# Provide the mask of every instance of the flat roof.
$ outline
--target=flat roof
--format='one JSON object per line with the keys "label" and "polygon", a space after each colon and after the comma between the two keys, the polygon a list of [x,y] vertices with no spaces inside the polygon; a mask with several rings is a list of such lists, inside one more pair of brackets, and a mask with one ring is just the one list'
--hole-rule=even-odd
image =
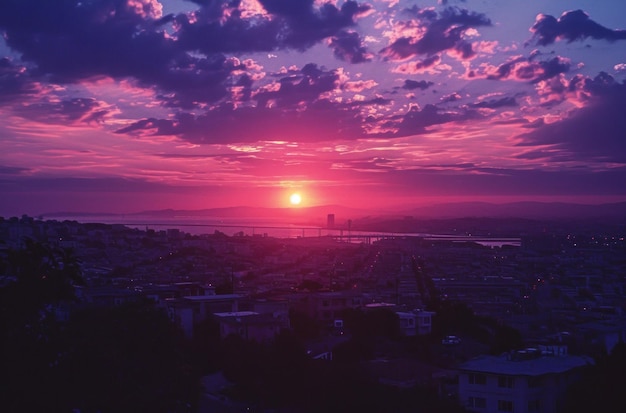
{"label": "flat roof", "polygon": [[239,311],[235,312],[225,312],[213,313],[214,316],[221,317],[243,317],[247,316],[258,315],[259,313],[252,311]]}
{"label": "flat roof", "polygon": [[363,295],[361,292],[353,291],[317,291],[319,292],[309,293],[307,294],[309,295],[326,298],[326,297],[331,298],[347,298],[360,297]]}
{"label": "flat roof", "polygon": [[237,294],[225,294],[221,295],[210,295],[192,296],[188,296],[182,297],[186,300],[198,302],[205,301],[212,301],[231,300],[233,299],[242,298],[242,296]]}
{"label": "flat roof", "polygon": [[396,311],[395,314],[397,314],[399,316],[407,316],[416,317],[416,314],[411,312],[401,311]]}
{"label": "flat roof", "polygon": [[577,368],[594,364],[592,359],[588,357],[567,355],[559,356],[542,356],[526,360],[511,360],[506,355],[500,356],[490,356],[484,355],[468,361],[460,365],[458,369],[463,371],[518,376],[537,376],[554,373],[562,373]]}
{"label": "flat roof", "polygon": [[370,303],[365,305],[366,308],[385,308],[396,307],[396,304],[390,303],[380,302],[376,302],[378,303]]}

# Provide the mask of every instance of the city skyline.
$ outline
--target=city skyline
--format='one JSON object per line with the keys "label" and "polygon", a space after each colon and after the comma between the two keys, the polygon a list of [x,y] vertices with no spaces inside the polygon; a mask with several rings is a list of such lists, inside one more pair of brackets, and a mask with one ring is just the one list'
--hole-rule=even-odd
{"label": "city skyline", "polygon": [[67,1],[19,0],[0,3],[0,187],[3,193],[0,216],[65,211],[120,213],[160,209],[198,209],[244,205],[255,207],[304,207],[327,204],[384,208],[440,202],[483,201],[502,202],[526,200],[596,203],[626,201],[626,81],[626,3],[618,1],[559,0],[555,1],[440,0],[421,1],[255,0],[213,1],[133,0]]}

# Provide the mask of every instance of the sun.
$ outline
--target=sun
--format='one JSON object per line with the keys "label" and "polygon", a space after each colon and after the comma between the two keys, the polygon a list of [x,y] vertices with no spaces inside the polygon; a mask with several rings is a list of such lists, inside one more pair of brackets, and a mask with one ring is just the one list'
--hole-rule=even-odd
{"label": "sun", "polygon": [[302,198],[300,194],[298,193],[293,193],[292,195],[291,193],[289,200],[291,205],[296,206],[300,205],[302,201]]}

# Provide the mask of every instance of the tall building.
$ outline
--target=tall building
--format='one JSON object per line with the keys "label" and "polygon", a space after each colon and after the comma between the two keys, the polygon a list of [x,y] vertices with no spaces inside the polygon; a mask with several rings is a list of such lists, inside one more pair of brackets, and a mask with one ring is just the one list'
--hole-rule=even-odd
{"label": "tall building", "polygon": [[334,228],[335,224],[335,214],[328,214],[327,217],[327,228],[332,229],[330,228]]}

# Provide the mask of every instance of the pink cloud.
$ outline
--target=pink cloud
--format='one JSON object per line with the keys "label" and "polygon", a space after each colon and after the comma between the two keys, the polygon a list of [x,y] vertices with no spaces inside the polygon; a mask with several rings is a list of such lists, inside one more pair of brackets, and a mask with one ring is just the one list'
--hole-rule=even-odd
{"label": "pink cloud", "polygon": [[539,82],[569,71],[571,64],[569,59],[559,56],[554,57],[548,60],[538,60],[538,54],[531,53],[530,57],[526,58],[520,55],[511,57],[504,63],[496,66],[486,63],[482,63],[473,69],[468,65],[466,68],[466,72],[463,77],[467,79],[511,80],[521,82]]}
{"label": "pink cloud", "polygon": [[163,7],[161,3],[157,0],[127,0],[127,6],[134,11],[134,13],[146,19],[160,19],[163,15]]}
{"label": "pink cloud", "polygon": [[[433,73],[437,73],[441,59],[440,55],[435,55],[425,59],[421,61],[416,61],[404,63],[397,66],[397,67],[391,70],[395,73],[412,74],[419,74],[427,72]],[[445,68],[445,66],[441,66]]]}
{"label": "pink cloud", "polygon": [[379,84],[375,81],[371,79],[369,80],[349,81],[344,83],[342,86],[343,90],[351,92],[359,92],[376,87]]}

